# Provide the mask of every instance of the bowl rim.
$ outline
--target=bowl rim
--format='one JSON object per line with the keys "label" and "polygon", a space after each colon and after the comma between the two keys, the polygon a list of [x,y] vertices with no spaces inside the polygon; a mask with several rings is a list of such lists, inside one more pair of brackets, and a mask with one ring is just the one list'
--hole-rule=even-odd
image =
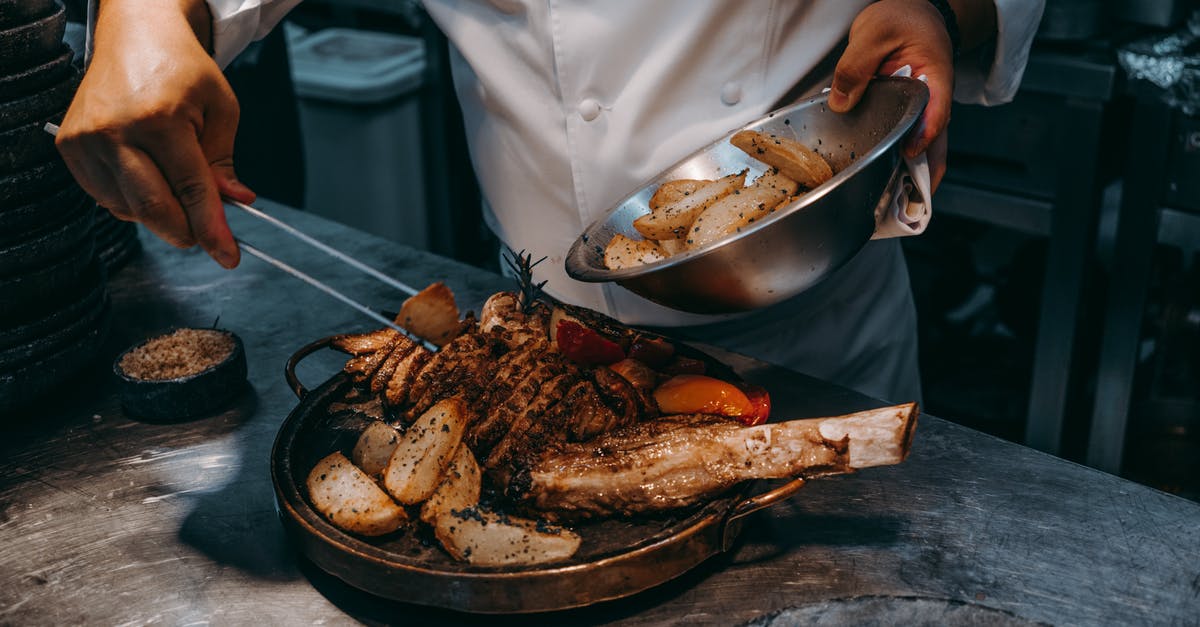
{"label": "bowl rim", "polygon": [[671,268],[711,254],[720,249],[742,239],[749,237],[770,225],[819,201],[844,182],[887,153],[912,127],[923,113],[930,97],[928,86],[918,78],[896,77],[874,77],[872,84],[891,83],[917,89],[914,97],[907,102],[904,112],[895,126],[869,150],[860,155],[826,182],[800,196],[793,202],[775,212],[771,218],[743,229],[735,235],[724,237],[698,249],[681,252],[661,260],[618,270],[612,270],[589,265],[576,265],[571,262],[581,256],[578,249],[595,243],[587,241],[595,230],[633,198],[658,182],[666,172],[672,171],[700,155],[706,153],[727,142],[736,133],[762,124],[780,116],[784,116],[816,106],[827,106],[828,92],[813,96],[772,111],[728,132],[721,137],[680,159],[606,210],[602,216],[588,225],[572,244],[564,260],[567,274],[574,279],[591,283],[626,281]]}
{"label": "bowl rim", "polygon": [[[233,362],[237,361],[240,355],[244,354],[243,344],[239,336],[231,330],[211,327],[199,327],[177,326],[147,337],[131,345],[114,358],[112,365],[112,372],[124,382],[139,386],[151,386],[186,384],[213,373]],[[222,333],[233,339],[234,346],[230,353],[222,360],[198,372],[169,379],[142,379],[131,376],[120,367],[120,363],[127,354],[144,346],[151,341],[164,337],[185,329],[205,331],[214,331]]]}

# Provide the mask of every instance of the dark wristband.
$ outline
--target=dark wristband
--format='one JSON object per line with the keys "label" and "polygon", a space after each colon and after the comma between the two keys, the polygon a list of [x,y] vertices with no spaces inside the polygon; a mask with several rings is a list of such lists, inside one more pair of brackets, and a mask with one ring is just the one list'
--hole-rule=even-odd
{"label": "dark wristband", "polygon": [[957,59],[961,50],[961,34],[959,28],[956,14],[950,4],[947,0],[929,0],[932,5],[937,9],[942,16],[952,44],[952,48],[953,58]]}

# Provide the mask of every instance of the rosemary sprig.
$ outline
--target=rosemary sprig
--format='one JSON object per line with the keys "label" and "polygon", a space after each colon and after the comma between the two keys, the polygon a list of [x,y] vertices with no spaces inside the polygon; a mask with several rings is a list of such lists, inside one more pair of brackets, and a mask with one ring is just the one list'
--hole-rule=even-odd
{"label": "rosemary sprig", "polygon": [[518,297],[523,313],[530,313],[543,288],[547,281],[535,282],[533,278],[533,268],[547,259],[546,255],[533,262],[532,256],[523,249],[519,252],[515,252],[510,248],[506,248],[505,263],[516,278],[518,283]]}

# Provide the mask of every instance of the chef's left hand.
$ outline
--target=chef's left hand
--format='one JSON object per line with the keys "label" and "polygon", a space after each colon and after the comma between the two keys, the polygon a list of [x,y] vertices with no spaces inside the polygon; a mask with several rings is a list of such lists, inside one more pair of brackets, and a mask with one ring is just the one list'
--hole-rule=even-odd
{"label": "chef's left hand", "polygon": [[860,100],[871,78],[878,75],[889,75],[905,65],[911,66],[913,76],[926,75],[931,99],[921,120],[911,134],[904,149],[906,156],[913,157],[926,150],[930,169],[932,187],[936,189],[946,171],[947,139],[946,130],[949,123],[953,89],[954,71],[952,43],[941,13],[927,0],[881,0],[870,5],[859,14],[851,26],[848,45],[837,65],[828,102],[833,111],[845,112],[853,108]]}

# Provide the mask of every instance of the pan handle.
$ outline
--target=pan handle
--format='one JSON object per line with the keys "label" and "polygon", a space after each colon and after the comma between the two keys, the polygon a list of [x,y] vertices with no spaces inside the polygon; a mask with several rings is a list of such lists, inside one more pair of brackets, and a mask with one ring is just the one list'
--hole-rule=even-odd
{"label": "pan handle", "polygon": [[329,336],[315,341],[298,349],[287,361],[285,365],[285,377],[290,387],[299,399],[303,400],[309,391],[300,381],[295,371],[298,364],[305,358],[323,348],[328,347],[337,336]]}
{"label": "pan handle", "polygon": [[720,532],[721,552],[727,552],[732,546],[740,528],[740,524],[735,524],[743,518],[772,505],[795,494],[805,485],[806,481],[804,477],[798,477],[767,492],[748,497],[731,507],[723,520]]}

